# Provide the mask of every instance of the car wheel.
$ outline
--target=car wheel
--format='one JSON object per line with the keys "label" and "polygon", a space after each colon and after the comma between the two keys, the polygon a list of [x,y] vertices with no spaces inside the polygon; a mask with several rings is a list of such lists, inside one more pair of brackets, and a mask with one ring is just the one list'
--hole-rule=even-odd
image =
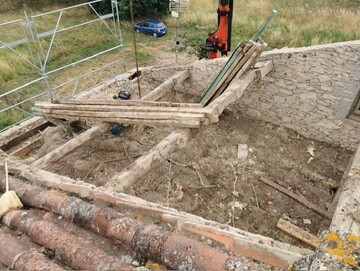
{"label": "car wheel", "polygon": [[152,36],[157,37],[157,34],[155,33],[152,34],[154,35]]}
{"label": "car wheel", "polygon": [[138,33],[140,33],[140,30],[138,29],[135,31]]}

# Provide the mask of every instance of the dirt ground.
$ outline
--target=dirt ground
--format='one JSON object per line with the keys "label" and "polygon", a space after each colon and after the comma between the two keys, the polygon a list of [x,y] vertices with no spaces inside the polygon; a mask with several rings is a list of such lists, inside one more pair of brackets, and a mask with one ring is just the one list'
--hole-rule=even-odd
{"label": "dirt ground", "polygon": [[[352,153],[341,148],[302,137],[291,130],[235,113],[229,108],[222,114],[218,123],[192,130],[192,138],[185,148],[172,153],[168,159],[127,190],[126,193],[151,201],[192,213],[208,219],[231,225],[243,230],[268,236],[277,240],[297,245],[303,245],[275,228],[280,217],[316,235],[323,221],[322,217],[281,193],[259,181],[261,175],[296,193],[303,196],[325,210],[332,201],[335,192]],[[121,133],[114,135],[109,131],[78,147],[75,151],[49,166],[47,170],[79,180],[84,181],[100,186],[105,185],[111,177],[125,169],[136,159],[148,151],[175,129],[169,128],[156,128],[130,125],[122,128]],[[27,159],[29,163],[49,151],[50,147],[59,146],[83,130],[67,124],[67,128],[48,128],[44,133],[44,145]],[[120,89],[136,89],[135,83],[126,80],[94,93],[91,98],[111,97]],[[172,92],[161,99],[171,101],[184,102],[197,100],[197,98],[178,92]],[[162,83],[150,78],[142,80],[144,94]],[[245,151],[243,159],[238,158],[239,143]]]}
{"label": "dirt ground", "polygon": [[[259,176],[264,176],[290,190],[305,197],[325,210],[331,201],[351,155],[349,151],[323,143],[301,137],[293,131],[258,120],[235,114],[227,109],[220,119],[219,123],[205,127],[199,130],[193,130],[193,137],[186,147],[171,154],[168,160],[164,162],[127,190],[126,193],[154,202],[166,205],[251,232],[261,234],[282,241],[298,245],[302,245],[276,229],[278,218],[284,218],[316,235],[323,220],[321,216],[317,214],[272,188],[259,181]],[[118,135],[113,135],[110,131],[79,147],[72,153],[50,166],[47,170],[100,186],[104,185],[112,176],[130,165],[130,162],[149,150],[174,130],[170,128],[163,129],[137,126],[128,126]],[[248,149],[248,157],[238,160],[238,144],[246,145]]]}
{"label": "dirt ground", "polygon": [[[279,192],[259,181],[259,176],[264,176],[290,190],[305,197],[325,210],[331,202],[334,194],[350,157],[351,153],[343,149],[302,137],[290,130],[261,121],[242,116],[237,116],[227,110],[217,124],[206,127],[198,132],[185,148],[172,154],[169,159],[158,168],[151,172],[126,192],[140,197],[150,201],[160,203],[213,220],[234,226],[243,230],[261,234],[282,241],[300,245],[275,228],[279,218],[284,218],[316,235],[323,218]],[[246,144],[248,148],[248,157],[241,160],[237,158],[239,144]]]}

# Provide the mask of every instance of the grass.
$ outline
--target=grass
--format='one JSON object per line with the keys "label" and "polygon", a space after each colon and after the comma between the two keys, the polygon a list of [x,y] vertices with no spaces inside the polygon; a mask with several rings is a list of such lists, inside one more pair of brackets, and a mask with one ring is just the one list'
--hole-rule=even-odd
{"label": "grass", "polygon": [[[261,24],[267,17],[272,9],[276,9],[279,14],[262,38],[269,44],[269,49],[273,48],[305,46],[343,41],[360,39],[360,0],[300,0],[296,1],[286,0],[234,0],[234,11],[232,40],[233,48],[239,41],[251,38]],[[99,22],[86,27],[80,27],[68,33],[62,33],[56,36],[55,42],[48,61],[47,70],[52,70],[109,48],[119,43],[103,24]],[[199,55],[208,33],[215,31],[217,27],[217,14],[218,0],[191,0],[188,11],[181,14],[179,21],[180,51]],[[10,51],[0,49],[0,94],[37,78],[42,74]],[[159,38],[136,34],[139,66],[152,65],[161,55],[174,53],[174,40],[176,20],[169,16],[163,19],[167,25],[169,30],[166,36]],[[0,8],[1,22],[23,18],[23,8],[31,15],[59,8],[59,2],[68,5],[76,3],[74,1],[66,0],[51,1],[47,0],[35,0],[30,2],[23,0],[4,0]],[[92,70],[119,57],[118,50],[49,77],[49,82],[54,86],[64,82],[71,78]],[[60,24],[61,28],[84,22],[96,18],[86,7],[64,13]],[[135,60],[134,55],[132,25],[127,22],[122,22],[122,34],[125,46],[124,53],[128,69],[134,67]],[[31,96],[44,90],[43,83],[33,85],[14,95],[9,95],[0,99],[0,108]],[[107,77],[122,71],[121,67],[115,65],[110,67],[104,72],[84,78],[79,81],[80,91],[85,89]],[[0,29],[0,41],[9,42],[23,37],[23,30],[20,24]],[[36,20],[36,24],[38,32],[53,30],[59,17],[52,15]],[[18,110],[5,115],[0,113],[0,129],[18,119]],[[59,91],[59,95],[67,95],[73,91],[75,83],[68,85]],[[27,58],[31,59],[26,46],[18,46],[16,49]],[[41,46],[46,50],[49,46],[51,37],[42,40]],[[36,46],[32,46],[32,50],[35,54],[41,50]],[[77,4],[83,0],[76,0]]]}

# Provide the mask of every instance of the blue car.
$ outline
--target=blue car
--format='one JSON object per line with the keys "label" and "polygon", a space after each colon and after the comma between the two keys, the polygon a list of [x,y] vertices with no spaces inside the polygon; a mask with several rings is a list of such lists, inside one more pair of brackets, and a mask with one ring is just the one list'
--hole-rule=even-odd
{"label": "blue car", "polygon": [[146,34],[153,35],[154,37],[158,37],[166,34],[167,30],[167,27],[160,21],[153,19],[151,19],[144,22],[137,24],[136,24],[134,28],[136,32],[141,33],[139,32]]}

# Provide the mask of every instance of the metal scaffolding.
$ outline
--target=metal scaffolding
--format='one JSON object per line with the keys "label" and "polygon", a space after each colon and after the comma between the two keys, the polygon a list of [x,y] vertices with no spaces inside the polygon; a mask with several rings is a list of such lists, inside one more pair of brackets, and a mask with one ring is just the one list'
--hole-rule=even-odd
{"label": "metal scaffolding", "polygon": [[[71,87],[71,91],[67,91],[67,98],[73,98],[80,90],[81,80],[85,81],[88,77],[117,65],[116,72],[86,89],[80,91],[85,91],[103,83],[108,80],[115,77],[119,74],[126,71],[123,39],[120,26],[120,19],[118,7],[118,0],[111,0],[112,12],[108,14],[100,15],[95,9],[93,5],[104,1],[105,0],[96,0],[89,2],[48,12],[31,16],[24,12],[24,19],[19,19],[2,23],[0,23],[0,37],[6,36],[7,31],[15,28],[19,29],[16,34],[19,38],[9,41],[4,41],[0,39],[0,52],[7,49],[6,54],[13,54],[38,75],[22,85],[12,89],[6,89],[0,86],[0,118],[4,118],[2,114],[15,114],[15,111],[22,112],[24,118],[33,116],[29,106],[25,107],[22,105],[33,102],[36,99],[43,99],[47,93],[49,100],[56,100],[59,92],[66,87]],[[51,55],[57,42],[57,38],[60,33],[67,33],[77,30],[80,36],[85,26],[94,24],[100,22],[104,28],[112,34],[114,41],[114,45],[106,49],[81,58],[69,63],[49,69],[49,65],[51,62]],[[119,57],[111,58],[95,68],[91,67],[87,71],[72,77],[61,78],[61,83],[56,83],[50,78],[57,78],[63,76],[64,71],[78,67],[80,65],[90,64],[90,60],[97,58],[102,58],[105,54],[114,53]],[[63,27],[62,24],[64,15],[68,12],[87,7],[92,11],[95,18],[90,18],[84,22],[68,25],[68,21]],[[42,20],[47,16],[52,16],[56,18],[56,23],[55,27],[49,30],[40,30],[42,26]],[[0,132],[18,123],[16,122],[1,130]],[[43,45],[48,43],[48,47]]]}

